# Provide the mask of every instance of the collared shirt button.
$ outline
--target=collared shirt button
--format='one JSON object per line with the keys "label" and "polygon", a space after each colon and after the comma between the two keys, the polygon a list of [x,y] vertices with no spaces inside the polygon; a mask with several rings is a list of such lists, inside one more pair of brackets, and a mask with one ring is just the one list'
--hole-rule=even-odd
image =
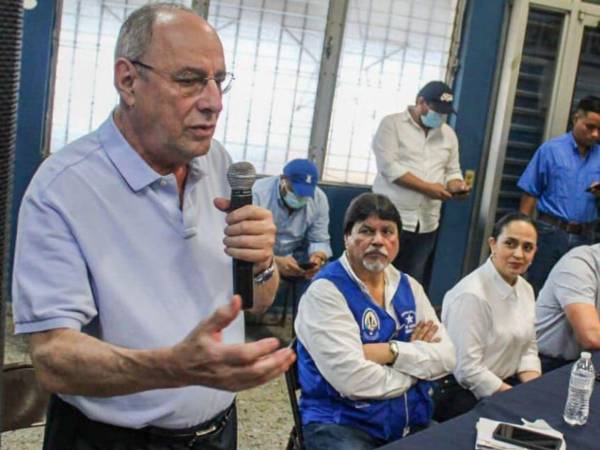
{"label": "collared shirt button", "polygon": [[160,181],[160,186],[162,186],[162,187],[166,186],[168,182],[165,178],[161,178]]}

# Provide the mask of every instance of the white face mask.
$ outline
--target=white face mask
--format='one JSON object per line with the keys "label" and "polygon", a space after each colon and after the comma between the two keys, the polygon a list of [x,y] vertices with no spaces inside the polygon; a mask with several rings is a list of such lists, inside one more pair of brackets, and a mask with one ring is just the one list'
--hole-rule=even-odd
{"label": "white face mask", "polygon": [[437,128],[441,127],[445,119],[445,115],[436,112],[430,109],[426,115],[421,115],[421,121],[426,127],[431,128]]}
{"label": "white face mask", "polygon": [[291,191],[287,191],[287,192],[284,196],[283,200],[290,208],[295,209],[301,209],[306,205],[308,201],[308,197],[300,197],[295,194]]}

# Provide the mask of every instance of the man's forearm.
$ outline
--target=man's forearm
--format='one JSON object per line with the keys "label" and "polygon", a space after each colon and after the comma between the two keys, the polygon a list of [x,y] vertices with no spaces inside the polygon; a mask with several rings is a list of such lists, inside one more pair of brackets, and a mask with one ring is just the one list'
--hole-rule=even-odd
{"label": "man's forearm", "polygon": [[387,343],[381,343],[363,344],[363,350],[365,358],[370,361],[383,365],[388,365],[393,363],[395,358],[393,354],[390,349],[390,344],[386,342]]}
{"label": "man's forearm", "polygon": [[402,176],[394,180],[394,183],[400,186],[408,188],[419,192],[426,193],[429,184],[420,178],[414,175],[409,171]]}
{"label": "man's forearm", "polygon": [[74,395],[105,397],[131,394],[142,391],[197,385],[235,392],[262,384],[280,375],[290,367],[296,357],[290,348],[279,348],[280,342],[273,337],[247,343],[226,344],[222,342],[222,331],[238,317],[241,309],[240,296],[234,296],[229,304],[221,306],[199,323],[185,338],[171,347],[143,350],[122,348],[99,340],[78,331],[63,328],[44,332],[38,332],[31,335],[31,353],[34,366],[41,385],[46,391]]}
{"label": "man's forearm", "polygon": [[532,216],[536,206],[537,200],[536,198],[527,194],[523,194],[521,198],[519,210],[523,213],[527,215]]}
{"label": "man's forearm", "polygon": [[589,350],[600,350],[600,326],[592,328],[590,328],[580,331],[576,330],[575,332],[577,340],[584,349]]}
{"label": "man's forearm", "polygon": [[518,377],[521,382],[527,382],[534,379],[539,377],[541,375],[539,372],[530,370],[529,371],[525,371],[518,373]]}
{"label": "man's forearm", "polygon": [[117,347],[72,329],[57,329],[32,335],[32,358],[40,384],[46,391],[65,394],[104,397],[130,394],[152,389],[169,388],[182,386],[176,374],[177,364],[171,364],[171,349],[167,348],[148,350],[134,350]]}

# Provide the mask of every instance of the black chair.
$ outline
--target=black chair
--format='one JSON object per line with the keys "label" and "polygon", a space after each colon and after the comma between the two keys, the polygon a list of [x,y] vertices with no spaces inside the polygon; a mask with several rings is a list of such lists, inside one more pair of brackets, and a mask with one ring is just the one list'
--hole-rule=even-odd
{"label": "black chair", "polygon": [[[297,362],[293,363],[285,374],[287,389],[294,422],[287,445],[286,450],[305,450],[302,432],[302,425],[298,401],[298,394],[300,390],[300,386],[298,381]],[[296,350],[296,337],[290,342],[290,348]]]}
{"label": "black chair", "polygon": [[4,414],[4,420],[1,431],[11,431],[19,429],[44,425],[46,409],[49,398],[49,394],[41,389],[37,381],[34,369],[32,365],[27,363],[16,363],[5,365],[2,372],[4,396],[1,400]]}

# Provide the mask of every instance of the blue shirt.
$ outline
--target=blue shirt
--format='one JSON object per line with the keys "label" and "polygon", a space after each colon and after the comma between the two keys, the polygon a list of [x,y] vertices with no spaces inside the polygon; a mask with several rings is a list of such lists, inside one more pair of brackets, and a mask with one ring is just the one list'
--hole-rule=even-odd
{"label": "blue shirt", "polygon": [[548,141],[541,145],[534,155],[518,182],[518,186],[530,195],[538,199],[537,210],[566,220],[581,223],[592,222],[598,218],[598,214],[595,195],[585,191],[593,182],[600,181],[600,148],[598,144],[592,146],[584,158],[581,157],[573,135],[569,132]]}
{"label": "blue shirt", "polygon": [[326,195],[320,188],[316,187],[314,197],[309,199],[307,205],[298,210],[294,210],[291,214],[281,199],[279,188],[280,176],[275,176],[257,180],[253,187],[253,203],[270,210],[273,215],[273,219],[277,229],[276,242],[274,248],[275,255],[280,256],[292,255],[298,260],[306,259],[308,255],[318,251],[324,252],[329,257],[333,254],[330,245],[330,238],[328,230],[329,222],[329,205]]}
{"label": "blue shirt", "polygon": [[[111,344],[132,349],[149,349],[175,345],[218,307],[228,302],[232,295],[231,259],[223,251],[225,215],[212,205],[216,196],[230,197],[225,174],[231,160],[221,145],[214,140],[209,153],[191,161],[185,188],[183,209],[179,209],[179,198],[174,175],[162,176],[150,168],[130,146],[109,117],[99,129],[67,146],[46,160],[35,174],[21,204],[14,269],[13,296],[16,333],[30,333],[59,328],[81,330]],[[149,425],[171,428],[188,427],[210,419],[230,405],[234,398],[232,393],[199,386],[156,390],[106,398],[75,396],[60,396],[92,419],[121,426],[137,428]],[[243,342],[243,318],[242,314],[223,333],[224,342]]]}

